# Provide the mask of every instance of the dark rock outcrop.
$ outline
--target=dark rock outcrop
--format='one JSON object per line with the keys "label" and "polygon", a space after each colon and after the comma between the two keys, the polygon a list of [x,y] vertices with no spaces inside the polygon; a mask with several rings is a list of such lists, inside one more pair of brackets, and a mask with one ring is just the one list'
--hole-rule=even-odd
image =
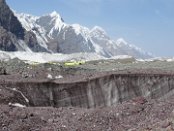
{"label": "dark rock outcrop", "polygon": [[6,69],[5,67],[0,67],[0,75],[6,75],[7,74]]}
{"label": "dark rock outcrop", "polygon": [[13,13],[10,9],[6,3],[5,0],[0,0],[0,24],[3,28],[9,32],[13,33],[16,37],[20,39],[24,39],[24,36],[25,30],[22,26],[20,22],[18,20],[16,16],[15,17]]}
{"label": "dark rock outcrop", "polygon": [[6,3],[5,0],[0,0],[0,50],[7,51],[16,51],[18,50],[23,51],[27,49],[22,45],[21,44],[21,40],[23,45],[24,44],[26,44],[26,47],[29,47],[32,51],[36,52],[40,51],[42,52],[47,50],[45,48],[40,46],[36,38],[35,34],[31,32],[27,32],[22,26],[18,19],[17,18],[13,13],[9,7]]}
{"label": "dark rock outcrop", "polygon": [[18,44],[16,36],[6,30],[1,26],[0,27],[0,49],[4,51],[17,51],[17,44],[16,46],[17,42]]}
{"label": "dark rock outcrop", "polygon": [[33,32],[28,31],[28,32],[25,33],[24,40],[28,47],[34,52],[49,52],[43,47],[42,47],[39,45],[35,35]]}

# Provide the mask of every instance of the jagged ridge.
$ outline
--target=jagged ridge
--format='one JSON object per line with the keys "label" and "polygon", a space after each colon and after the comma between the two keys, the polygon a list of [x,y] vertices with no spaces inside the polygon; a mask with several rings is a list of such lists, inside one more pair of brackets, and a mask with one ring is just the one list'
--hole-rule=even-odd
{"label": "jagged ridge", "polygon": [[148,54],[135,46],[127,44],[124,39],[112,40],[102,28],[97,26],[91,29],[85,27],[78,24],[69,24],[65,23],[61,16],[55,11],[50,14],[48,14],[38,17],[27,14],[22,13],[22,14],[13,13],[8,6],[4,0],[0,0],[0,33],[1,31],[0,40],[0,49],[6,51],[24,51],[45,52],[60,53],[67,54],[84,52],[89,53],[98,53],[96,54],[109,58],[118,55],[127,55],[132,56],[136,58],[147,58],[152,56]]}
{"label": "jagged ridge", "polygon": [[0,49],[4,51],[16,51],[20,50],[25,51],[46,51],[44,48],[39,45],[35,35],[30,31],[26,31],[23,27],[21,23],[18,19],[13,13],[9,7],[6,3],[5,0],[0,0]]}
{"label": "jagged ridge", "polygon": [[16,12],[16,15],[21,22],[24,28],[35,33],[40,44],[49,50],[53,52],[63,53],[68,54],[82,52],[94,52],[106,57],[110,57],[118,55],[129,55],[138,58],[146,58],[151,57],[151,55],[143,51],[139,48],[138,47],[127,44],[124,39],[119,39],[116,41],[112,40],[102,28],[97,26],[91,29],[89,29],[78,24],[72,24],[72,25],[65,23],[61,16],[55,11],[52,13],[38,17],[27,14],[17,14]]}

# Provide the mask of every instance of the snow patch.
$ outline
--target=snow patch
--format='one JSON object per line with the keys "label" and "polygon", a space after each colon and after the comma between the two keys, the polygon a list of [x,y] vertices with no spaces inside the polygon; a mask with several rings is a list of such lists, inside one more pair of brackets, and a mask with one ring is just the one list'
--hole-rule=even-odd
{"label": "snow patch", "polygon": [[49,79],[53,79],[53,76],[50,74],[48,74],[47,77]]}
{"label": "snow patch", "polygon": [[134,58],[132,56],[124,55],[117,55],[119,56],[114,56],[109,59],[127,59]]}
{"label": "snow patch", "polygon": [[27,106],[17,103],[9,103],[9,107],[10,106],[18,107],[23,108]]}
{"label": "snow patch", "polygon": [[167,62],[173,62],[174,60],[174,58],[169,58],[171,59],[167,59]]}
{"label": "snow patch", "polygon": [[64,77],[61,75],[57,75],[59,76],[55,76],[55,79],[62,79]]}
{"label": "snow patch", "polygon": [[0,51],[0,61],[6,61],[10,60],[10,54],[9,56],[6,52]]}

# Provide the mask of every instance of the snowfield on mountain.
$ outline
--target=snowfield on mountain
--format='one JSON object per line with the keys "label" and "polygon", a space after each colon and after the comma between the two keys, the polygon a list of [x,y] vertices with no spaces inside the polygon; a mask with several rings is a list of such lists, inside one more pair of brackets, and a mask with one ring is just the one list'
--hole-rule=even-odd
{"label": "snowfield on mountain", "polygon": [[24,28],[28,31],[29,31],[33,32],[36,36],[38,43],[49,52],[54,53],[60,53],[67,54],[84,52],[91,53],[95,53],[101,56],[103,56],[109,58],[118,55],[127,55],[132,56],[136,58],[143,58],[141,59],[153,57],[150,53],[144,51],[137,47],[133,45],[128,44],[123,38],[121,38],[117,40],[112,40],[102,28],[97,26],[91,29],[85,27],[78,24],[69,24],[65,23],[62,17],[55,11],[52,12],[52,13],[41,16],[40,17],[22,13],[18,13],[14,12],[15,15],[21,23]]}

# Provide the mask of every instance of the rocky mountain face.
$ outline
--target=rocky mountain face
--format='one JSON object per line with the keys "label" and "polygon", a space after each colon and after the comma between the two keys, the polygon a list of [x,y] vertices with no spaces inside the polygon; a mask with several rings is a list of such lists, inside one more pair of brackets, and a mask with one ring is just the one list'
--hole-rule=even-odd
{"label": "rocky mountain face", "polygon": [[0,0],[0,49],[4,51],[16,51],[21,50],[25,51],[29,50],[37,52],[38,51],[46,51],[45,49],[41,47],[38,43],[35,35],[30,31],[26,31],[23,27],[18,19],[13,13],[6,3],[5,0]]}
{"label": "rocky mountain face", "polygon": [[25,30],[24,29],[21,24],[18,20],[13,14],[13,13],[10,9],[6,4],[4,0],[1,0],[0,3],[0,24],[3,28],[9,32],[13,33],[17,38],[24,39]]}
{"label": "rocky mountain face", "polygon": [[90,29],[87,28],[78,24],[69,24],[65,23],[61,16],[56,12],[54,11],[55,12],[38,17],[27,14],[19,14],[15,13],[21,23],[26,30],[31,31],[35,34],[37,39],[41,46],[45,47],[47,50],[56,53],[62,53],[67,54],[83,52],[93,52],[105,57],[110,57],[118,55],[128,55],[132,56],[136,58],[148,58],[152,56],[146,52],[143,51],[139,48],[135,46],[128,44],[124,39],[112,40],[107,34],[101,27],[95,26],[94,28]]}
{"label": "rocky mountain face", "polygon": [[96,53],[99,55],[106,57],[112,57],[118,55],[128,55],[132,56],[136,58],[146,58],[151,57],[149,54],[134,46],[128,44],[122,39],[116,40],[112,40],[102,28],[97,26],[92,29],[89,29],[78,24],[66,24],[60,15],[55,11],[49,14],[38,17],[27,14],[22,14],[24,13],[19,14],[15,12],[13,13],[5,2],[4,0],[0,0],[0,49],[6,51],[16,51],[20,50],[24,51],[45,52],[60,53],[67,54],[83,52]]}

